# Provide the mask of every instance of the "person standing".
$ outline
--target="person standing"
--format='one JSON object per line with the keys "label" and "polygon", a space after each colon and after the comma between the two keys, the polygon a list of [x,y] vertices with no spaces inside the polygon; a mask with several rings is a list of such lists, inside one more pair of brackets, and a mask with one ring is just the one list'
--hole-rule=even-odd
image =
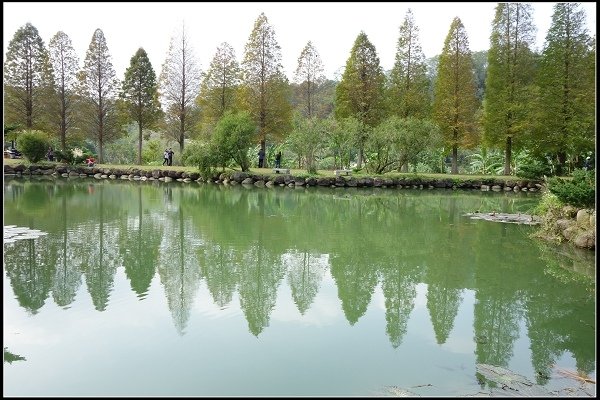
{"label": "person standing", "polygon": [[278,151],[275,158],[275,168],[281,168],[281,158],[282,156],[281,151]]}
{"label": "person standing", "polygon": [[163,156],[163,161],[162,165],[164,166],[166,163],[168,166],[169,154],[169,153],[167,149],[165,149]]}
{"label": "person standing", "polygon": [[262,149],[262,145],[258,153],[258,158],[259,160],[258,164],[258,168],[263,168],[264,162],[265,152],[263,148]]}
{"label": "person standing", "polygon": [[47,160],[50,161],[54,161],[54,153],[52,147],[49,147],[47,154]]}
{"label": "person standing", "polygon": [[171,166],[172,166],[174,150],[173,152],[172,148],[169,148],[168,153],[168,165]]}

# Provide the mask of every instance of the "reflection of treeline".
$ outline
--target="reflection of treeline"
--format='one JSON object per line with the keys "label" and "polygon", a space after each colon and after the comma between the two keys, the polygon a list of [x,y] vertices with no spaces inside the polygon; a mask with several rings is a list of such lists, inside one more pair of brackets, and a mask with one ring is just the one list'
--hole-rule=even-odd
{"label": "reflection of treeline", "polygon": [[[512,196],[464,192],[303,189],[249,190],[241,187],[187,186],[181,184],[135,185],[113,182],[77,181],[57,187],[54,182],[5,184],[5,222],[47,231],[49,235],[5,245],[5,269],[18,302],[31,313],[37,313],[50,295],[61,308],[72,304],[84,278],[95,308],[101,312],[107,308],[116,271],[121,265],[139,299],[144,299],[157,272],[177,330],[183,335],[200,282],[203,278],[215,303],[226,308],[237,293],[251,333],[258,336],[268,325],[282,279],[286,279],[299,312],[306,313],[317,294],[324,271],[328,268],[337,286],[341,307],[351,326],[365,314],[376,287],[380,286],[385,299],[386,332],[394,348],[401,345],[413,308],[418,284],[427,284],[426,302],[437,342],[443,345],[449,336],[466,291],[475,292],[474,327],[478,362],[507,366],[524,319],[534,349],[532,357],[536,370],[545,371],[566,349],[575,355],[583,371],[594,370],[594,339],[594,294],[586,280],[563,281],[555,274],[544,274],[550,261],[522,251],[522,246],[533,246],[527,236],[529,227],[474,221],[462,215],[472,210],[509,212],[524,211],[533,204]],[[44,203],[31,198],[45,194]]]}

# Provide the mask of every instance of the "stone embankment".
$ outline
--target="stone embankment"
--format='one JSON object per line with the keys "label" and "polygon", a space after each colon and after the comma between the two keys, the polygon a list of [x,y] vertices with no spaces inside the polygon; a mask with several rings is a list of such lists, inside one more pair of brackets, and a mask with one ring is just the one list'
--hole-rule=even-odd
{"label": "stone embankment", "polygon": [[[236,171],[226,172],[207,180],[202,178],[199,173],[162,169],[144,170],[130,167],[126,169],[63,165],[35,165],[27,166],[20,164],[14,166],[4,165],[4,175],[28,176],[47,175],[58,178],[78,178],[115,179],[141,181],[152,181],[207,182],[228,185],[238,185],[261,187],[286,186],[291,187],[301,186],[338,187],[366,187],[428,189],[472,189],[484,191],[497,191],[516,192],[523,191],[536,192],[543,188],[541,182],[525,180],[507,180],[492,178],[480,179],[428,178],[419,176],[391,177],[336,176],[332,177],[304,177],[285,174],[258,174]],[[565,240],[580,248],[595,249],[595,210],[579,210],[567,206],[560,216],[545,216],[541,233],[537,236],[561,241]]]}
{"label": "stone embankment", "polygon": [[85,177],[91,177],[101,179],[156,180],[167,182],[173,181],[188,182],[192,181],[234,185],[239,184],[260,187],[285,186],[356,187],[402,188],[423,189],[474,189],[484,191],[511,191],[515,192],[524,191],[536,192],[543,188],[540,182],[525,180],[508,180],[492,178],[478,179],[430,178],[420,176],[392,177],[337,176],[333,177],[304,177],[287,174],[259,174],[236,171],[226,172],[207,180],[202,178],[199,173],[160,169],[146,170],[131,168],[124,169],[112,168],[60,165],[33,165],[29,166],[21,165],[12,166],[4,165],[4,174],[22,176],[47,175],[66,178]]}
{"label": "stone embankment", "polygon": [[542,229],[533,236],[548,240],[551,240],[559,242],[566,241],[577,247],[591,250],[595,250],[596,232],[596,223],[595,219],[596,213],[595,209],[580,209],[570,206],[564,206],[557,212],[550,212],[543,217],[542,225]]}

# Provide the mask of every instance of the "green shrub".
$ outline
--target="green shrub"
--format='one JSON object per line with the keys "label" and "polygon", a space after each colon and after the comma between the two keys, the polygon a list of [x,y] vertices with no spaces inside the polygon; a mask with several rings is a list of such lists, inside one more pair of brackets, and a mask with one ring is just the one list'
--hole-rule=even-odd
{"label": "green shrub", "polygon": [[572,205],[576,207],[591,207],[595,205],[595,178],[594,171],[588,171],[577,169],[572,174],[572,179],[568,180],[563,178],[553,177],[548,180],[548,188],[550,192],[556,195],[561,202]]}
{"label": "green shrub", "polygon": [[30,162],[34,163],[44,159],[50,145],[50,141],[46,133],[36,130],[27,130],[29,131],[24,131],[19,135],[17,147]]}
{"label": "green shrub", "polygon": [[523,163],[517,171],[516,175],[522,178],[534,180],[539,180],[546,176],[550,176],[552,173],[551,165],[549,165],[546,161],[542,161],[535,159],[537,160],[530,160],[526,163]]}
{"label": "green shrub", "polygon": [[187,144],[181,156],[182,165],[187,166],[198,166],[200,161],[199,156],[203,153],[207,151],[207,145],[196,141]]}
{"label": "green shrub", "polygon": [[226,112],[222,118],[216,124],[211,141],[211,149],[216,152],[215,156],[219,166],[225,167],[231,164],[231,161],[240,166],[243,171],[248,171],[250,167],[247,150],[251,147],[252,140],[255,135],[257,128],[249,114],[246,112],[237,112],[239,113]]}
{"label": "green shrub", "polygon": [[[160,165],[163,161],[163,150],[161,149],[161,145],[160,141],[156,139],[152,139],[145,143],[142,149],[142,163],[149,165]],[[184,151],[187,150],[187,146]]]}
{"label": "green shrub", "polygon": [[67,149],[69,150],[64,151],[60,150],[55,150],[55,158],[57,161],[69,164],[73,164],[74,156],[71,150]]}
{"label": "green shrub", "polygon": [[558,215],[564,204],[560,201],[558,197],[549,191],[545,191],[542,196],[540,202],[533,208],[532,213],[536,215],[540,215],[542,216],[550,214],[554,214]]}

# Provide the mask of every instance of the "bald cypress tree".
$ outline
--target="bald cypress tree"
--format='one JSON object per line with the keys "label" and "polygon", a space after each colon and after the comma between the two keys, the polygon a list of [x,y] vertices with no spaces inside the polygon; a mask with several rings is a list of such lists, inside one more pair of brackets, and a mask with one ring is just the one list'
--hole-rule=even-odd
{"label": "bald cypress tree", "polygon": [[143,128],[147,129],[157,122],[161,114],[160,104],[158,100],[158,91],[156,75],[146,52],[143,48],[139,48],[131,59],[130,64],[126,71],[120,95],[125,101],[126,106],[129,118],[138,124],[138,164],[142,164],[142,152]]}
{"label": "bald cypress tree", "polygon": [[352,117],[357,118],[361,125],[360,133],[355,139],[358,149],[358,167],[360,168],[362,164],[364,147],[369,130],[378,125],[385,116],[386,110],[384,97],[385,79],[375,47],[369,40],[365,33],[361,32],[356,39],[353,46],[340,82],[336,88],[336,94],[335,115],[337,119]]}
{"label": "bald cypress tree", "polygon": [[186,138],[191,136],[197,120],[197,108],[195,102],[199,92],[201,77],[201,72],[184,25],[181,32],[172,37],[166,59],[163,65],[159,81],[161,103],[164,108],[166,120],[167,136],[177,141],[180,146],[180,152],[183,153]]}
{"label": "bald cypress tree", "polygon": [[394,66],[391,72],[391,78],[389,88],[390,113],[403,118],[409,117],[424,118],[429,116],[431,105],[429,90],[429,80],[427,76],[427,68],[419,39],[419,31],[411,10],[409,9],[400,28],[400,32]]}
{"label": "bald cypress tree", "polygon": [[201,125],[207,129],[212,129],[220,118],[229,110],[234,110],[236,105],[236,93],[239,87],[241,70],[236,59],[235,51],[231,45],[226,42],[224,42],[219,45],[207,71],[204,73],[197,102],[201,110]]}
{"label": "bald cypress tree", "polygon": [[303,112],[309,119],[315,115],[317,101],[316,96],[319,90],[320,86],[325,80],[323,73],[323,64],[318,52],[310,40],[303,49],[298,59],[298,65],[295,74],[295,81],[300,87],[300,91],[303,104]]}
{"label": "bald cypress tree", "polygon": [[115,103],[117,95],[118,82],[113,66],[105,37],[101,29],[96,29],[87,51],[80,77],[81,88],[84,99],[83,117],[85,126],[98,148],[98,160],[100,164],[104,161],[103,153],[104,144],[116,138],[118,134],[118,126]]}
{"label": "bald cypress tree", "polygon": [[465,28],[459,18],[455,17],[445,40],[443,50],[439,58],[437,76],[435,84],[433,111],[434,117],[442,131],[446,144],[452,148],[452,174],[458,174],[458,147],[469,147],[475,144],[477,140],[476,120],[475,115],[477,108],[476,90],[475,83],[473,62]]}
{"label": "bald cypress tree", "polygon": [[59,31],[52,38],[49,43],[49,51],[50,59],[54,72],[56,96],[55,107],[52,108],[53,112],[53,116],[52,121],[59,129],[61,148],[65,152],[67,135],[74,127],[74,108],[76,96],[77,78],[77,73],[79,69],[79,61],[69,37],[66,33]]}
{"label": "bald cypress tree", "polygon": [[568,155],[576,155],[582,152],[594,150],[595,136],[595,61],[595,46],[585,27],[585,14],[578,3],[557,3],[554,7],[552,21],[543,50],[537,80],[540,95],[538,107],[538,119],[535,137],[539,152],[548,152],[556,156],[558,164],[558,174],[562,173],[566,165]]}
{"label": "bald cypress tree", "polygon": [[14,124],[29,129],[47,129],[48,116],[46,112],[48,103],[52,101],[53,85],[53,75],[48,52],[36,28],[30,22],[19,28],[9,43],[4,64],[4,125]]}
{"label": "bald cypress tree", "polygon": [[532,5],[523,3],[498,3],[493,21],[488,54],[488,62],[484,108],[484,139],[486,143],[500,148],[504,147],[505,154],[504,175],[510,175],[513,147],[519,148],[525,144],[524,140],[531,129],[532,116],[529,112],[529,105],[532,100],[532,85],[535,72],[535,57],[531,49],[535,39],[535,27],[532,21]]}
{"label": "bald cypress tree", "polygon": [[264,13],[261,13],[255,22],[253,29],[245,46],[243,60],[241,64],[242,72],[241,101],[243,108],[249,112],[258,127],[258,138],[264,151],[268,140],[280,139],[291,130],[291,117],[290,88],[281,63],[281,50],[276,38],[275,32]]}

